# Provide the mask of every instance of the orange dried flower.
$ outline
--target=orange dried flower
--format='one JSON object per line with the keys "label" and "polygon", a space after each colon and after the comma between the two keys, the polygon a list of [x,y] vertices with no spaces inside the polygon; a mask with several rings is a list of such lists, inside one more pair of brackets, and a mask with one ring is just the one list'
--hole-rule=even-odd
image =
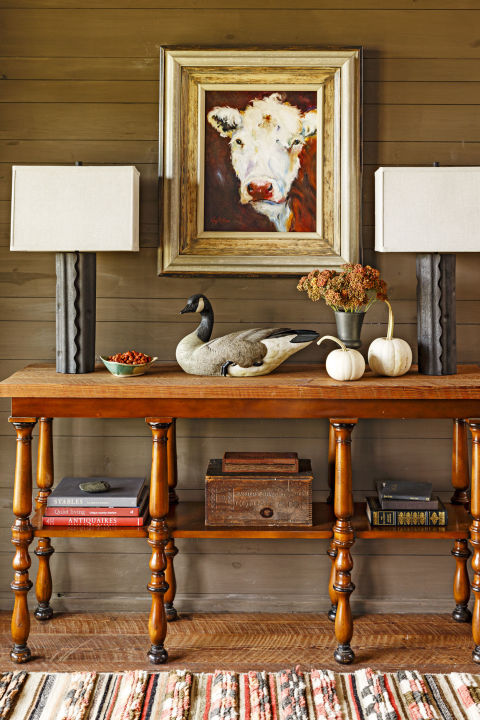
{"label": "orange dried flower", "polygon": [[337,311],[355,312],[366,311],[377,300],[384,300],[388,299],[386,282],[381,279],[379,270],[368,265],[347,263],[342,266],[341,272],[330,270],[321,271],[317,269],[311,271],[300,279],[297,285],[297,289],[307,293],[309,298],[315,302],[323,298],[328,306]]}

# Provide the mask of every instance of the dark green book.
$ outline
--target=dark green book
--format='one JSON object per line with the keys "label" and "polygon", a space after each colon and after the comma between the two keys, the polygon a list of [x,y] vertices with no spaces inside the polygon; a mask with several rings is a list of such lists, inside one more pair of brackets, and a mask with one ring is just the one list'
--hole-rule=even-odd
{"label": "dark green book", "polygon": [[446,526],[448,523],[448,514],[442,502],[438,499],[438,510],[383,510],[378,498],[372,496],[366,498],[366,511],[367,517],[371,525],[378,526],[397,526],[401,527],[430,526],[435,527]]}
{"label": "dark green book", "polygon": [[432,486],[432,482],[422,481],[400,480],[385,480],[381,481],[377,481],[377,491],[381,502],[385,499],[416,501],[427,501],[431,499]]}

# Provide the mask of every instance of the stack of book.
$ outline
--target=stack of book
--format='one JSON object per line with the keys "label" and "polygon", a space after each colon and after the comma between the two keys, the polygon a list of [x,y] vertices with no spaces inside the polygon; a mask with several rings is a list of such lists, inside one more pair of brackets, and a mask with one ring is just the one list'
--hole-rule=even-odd
{"label": "stack of book", "polygon": [[[148,515],[148,488],[144,478],[83,478],[65,477],[48,497],[47,506],[43,520],[44,526],[92,527],[141,527],[146,523]],[[92,493],[86,492],[80,489],[80,484],[99,480],[108,483],[109,489],[102,492]]]}
{"label": "stack of book", "polygon": [[446,509],[438,497],[432,497],[432,484],[427,482],[401,481],[386,480],[377,482],[377,496],[366,497],[367,506],[366,510],[368,519],[371,525],[392,526],[445,526],[448,522],[448,517]]}

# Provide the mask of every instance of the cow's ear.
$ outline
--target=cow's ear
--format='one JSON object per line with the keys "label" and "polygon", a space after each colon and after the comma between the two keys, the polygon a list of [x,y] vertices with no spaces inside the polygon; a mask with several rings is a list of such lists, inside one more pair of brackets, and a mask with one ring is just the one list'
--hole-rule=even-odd
{"label": "cow's ear", "polygon": [[304,114],[302,118],[302,135],[305,137],[309,137],[316,134],[317,130],[317,110],[313,110]]}
{"label": "cow's ear", "polygon": [[231,137],[233,133],[242,123],[242,115],[238,109],[225,106],[223,107],[215,107],[207,115],[208,122],[217,130],[222,137]]}

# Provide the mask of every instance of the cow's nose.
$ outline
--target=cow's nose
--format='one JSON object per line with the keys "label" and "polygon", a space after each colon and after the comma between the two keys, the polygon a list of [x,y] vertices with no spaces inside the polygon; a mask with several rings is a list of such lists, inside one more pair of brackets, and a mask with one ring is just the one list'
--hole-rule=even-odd
{"label": "cow's nose", "polygon": [[268,182],[261,183],[259,182],[250,182],[247,187],[247,190],[253,201],[270,200],[273,194],[273,187],[272,183]]}

